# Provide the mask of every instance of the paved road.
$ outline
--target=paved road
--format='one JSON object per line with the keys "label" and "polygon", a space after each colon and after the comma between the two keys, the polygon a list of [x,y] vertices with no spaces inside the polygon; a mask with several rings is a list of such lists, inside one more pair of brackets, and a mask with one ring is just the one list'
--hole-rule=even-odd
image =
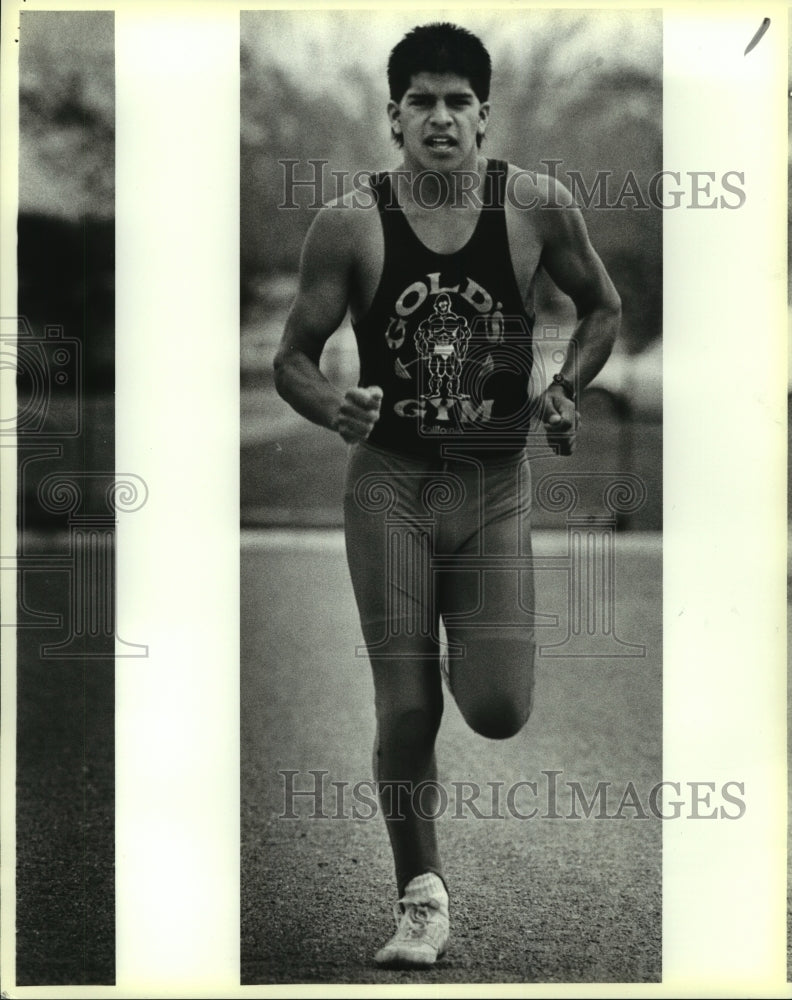
{"label": "paved road", "polygon": [[[652,785],[661,780],[661,690],[660,545],[655,535],[619,535],[616,564],[616,633],[622,640],[646,645],[645,658],[604,659],[540,658],[535,712],[522,734],[506,742],[492,742],[469,732],[449,697],[438,746],[441,782],[450,799],[439,828],[452,896],[453,945],[447,957],[427,973],[382,971],[373,966],[370,956],[391,932],[392,872],[384,825],[363,803],[352,818],[352,795],[329,783],[369,781],[373,733],[372,688],[367,662],[354,654],[361,639],[338,532],[300,534],[245,533],[242,557],[242,983],[626,982],[661,979],[661,822],[643,817]],[[559,569],[539,573],[539,611],[559,615],[559,626],[542,630],[545,645],[566,636],[566,575]],[[295,819],[284,819],[285,770],[295,771],[294,788],[312,787],[311,769],[327,772],[319,818],[312,818],[314,799],[293,799]],[[572,819],[571,783],[577,781],[590,800],[599,781],[611,782],[590,818]],[[456,782],[474,782],[485,791],[477,802],[482,819],[457,799]],[[536,533],[536,553],[563,556],[566,538],[556,533]],[[522,785],[508,808],[506,791],[520,781],[536,781],[536,793]],[[548,797],[553,779],[557,789],[556,819]],[[632,781],[639,802],[622,803]],[[487,782],[502,782],[499,803]],[[535,818],[518,818],[538,806]]]}
{"label": "paved road", "polygon": [[[104,647],[106,659],[42,659],[40,646],[60,642],[66,635],[56,627],[36,626],[32,613],[19,616],[29,626],[18,631],[17,711],[16,862],[16,978],[17,986],[113,984],[115,977],[114,796],[114,746],[115,672],[113,640],[102,637],[91,648]],[[44,610],[70,623],[68,578],[58,569],[43,573],[29,573],[24,580],[24,596],[29,612]],[[42,536],[37,540],[28,538],[28,551],[56,555],[68,552],[65,541],[55,536]]]}

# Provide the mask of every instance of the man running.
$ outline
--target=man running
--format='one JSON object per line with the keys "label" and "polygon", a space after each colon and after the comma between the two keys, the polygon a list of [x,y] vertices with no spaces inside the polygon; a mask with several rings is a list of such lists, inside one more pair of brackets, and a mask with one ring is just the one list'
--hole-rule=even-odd
{"label": "man running", "polygon": [[[372,176],[366,199],[356,190],[318,212],[304,244],[298,290],[275,361],[278,392],[303,416],[341,435],[350,446],[345,499],[345,532],[349,567],[374,680],[377,730],[373,766],[394,859],[398,896],[396,933],[374,957],[383,966],[429,966],[446,950],[450,910],[431,807],[437,776],[434,746],[443,708],[442,674],[469,727],[492,740],[518,734],[531,712],[535,651],[530,536],[531,475],[524,451],[532,417],[537,419],[558,451],[572,452],[577,425],[576,394],[595,377],[610,353],[620,323],[620,301],[568,191],[555,180],[479,154],[489,119],[490,57],[478,37],[450,23],[413,28],[393,49],[388,64],[390,127],[403,159],[397,170]],[[540,267],[576,305],[577,321],[567,358],[548,386],[531,397],[533,289]],[[320,372],[319,361],[326,342],[350,310],[360,356],[360,384],[340,393]]]}

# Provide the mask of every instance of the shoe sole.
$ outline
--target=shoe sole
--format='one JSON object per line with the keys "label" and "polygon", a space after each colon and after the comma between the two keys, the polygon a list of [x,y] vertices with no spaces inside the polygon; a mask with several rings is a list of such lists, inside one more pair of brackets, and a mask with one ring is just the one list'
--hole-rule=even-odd
{"label": "shoe sole", "polygon": [[439,952],[434,960],[426,962],[401,958],[397,958],[378,961],[375,956],[374,960],[378,968],[403,970],[408,969],[422,969],[431,968],[439,960],[445,956],[447,948],[443,948],[443,950]]}

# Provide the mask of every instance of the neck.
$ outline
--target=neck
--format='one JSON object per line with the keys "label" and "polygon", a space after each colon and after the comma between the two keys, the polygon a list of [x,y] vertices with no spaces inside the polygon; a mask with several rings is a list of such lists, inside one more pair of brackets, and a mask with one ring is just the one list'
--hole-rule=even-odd
{"label": "neck", "polygon": [[[468,207],[478,192],[486,172],[486,158],[480,157],[476,151],[468,162],[452,171],[444,172],[427,170],[419,164],[412,162],[410,157],[406,155],[397,172],[399,200],[403,205],[408,200],[418,207]],[[398,172],[404,172],[403,182],[398,176]]]}

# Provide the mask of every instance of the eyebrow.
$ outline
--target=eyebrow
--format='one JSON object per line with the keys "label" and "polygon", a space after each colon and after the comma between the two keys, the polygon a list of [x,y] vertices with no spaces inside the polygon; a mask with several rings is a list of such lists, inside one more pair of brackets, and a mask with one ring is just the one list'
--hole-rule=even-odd
{"label": "eyebrow", "polygon": [[[435,92],[422,90],[416,91],[408,91],[407,95],[407,99],[431,99],[439,96]],[[444,95],[445,100],[456,100],[471,99],[475,96],[472,90],[448,93]]]}

